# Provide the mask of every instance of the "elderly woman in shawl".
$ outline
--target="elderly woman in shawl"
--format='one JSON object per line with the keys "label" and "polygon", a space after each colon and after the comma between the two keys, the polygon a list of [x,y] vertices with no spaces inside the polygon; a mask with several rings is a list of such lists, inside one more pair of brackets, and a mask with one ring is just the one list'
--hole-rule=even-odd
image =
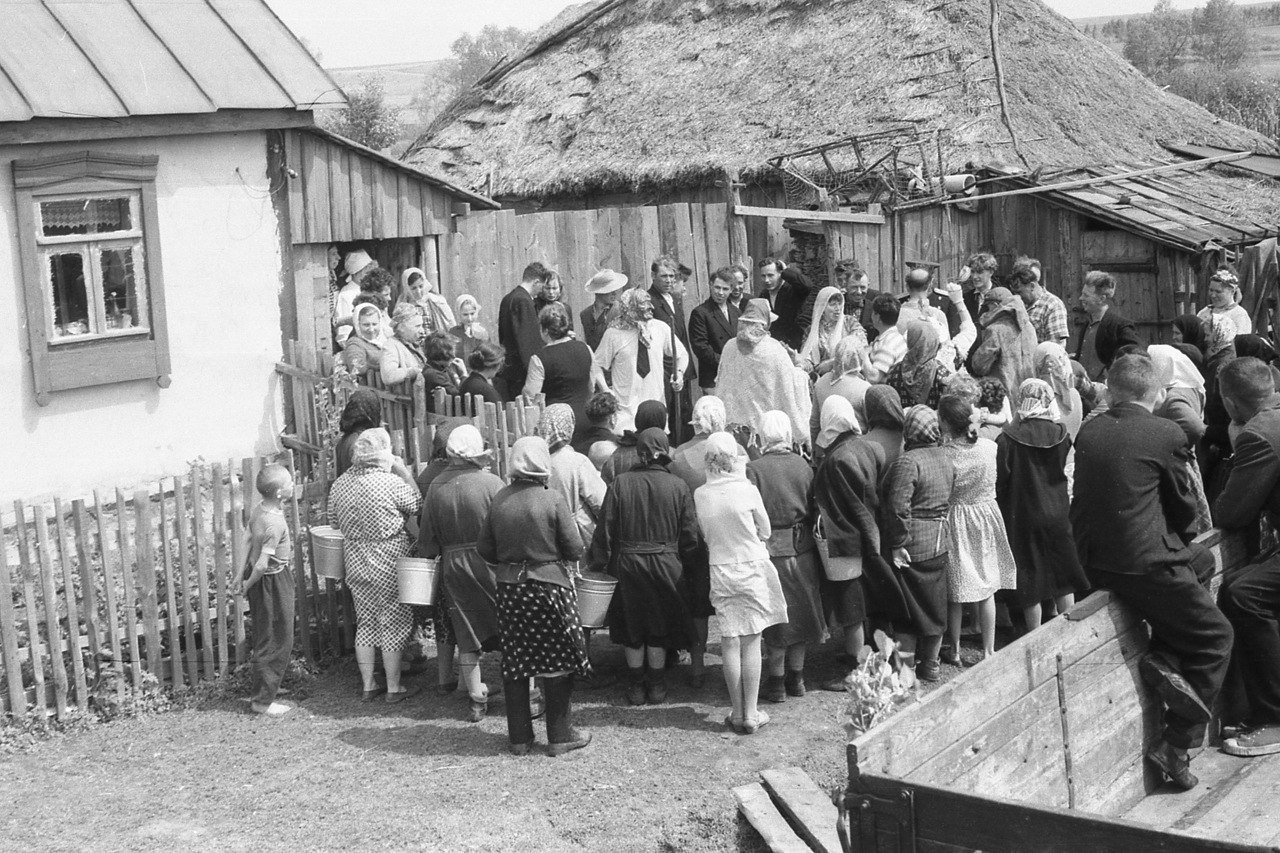
{"label": "elderly woman in shawl", "polygon": [[825,400],[832,395],[842,396],[852,404],[860,425],[865,432],[867,424],[864,400],[871,385],[862,376],[866,351],[865,338],[851,335],[842,339],[835,348],[833,365],[832,369],[817,380],[813,389],[813,412],[810,424],[810,433],[815,439],[820,427],[820,413]]}
{"label": "elderly woman in shawl", "polygon": [[447,613],[460,657],[462,679],[470,696],[469,722],[479,722],[486,714],[489,691],[480,678],[480,653],[498,650],[500,632],[496,599],[497,589],[494,574],[475,549],[495,495],[503,488],[503,481],[487,469],[491,459],[479,431],[468,423],[452,430],[446,443],[447,466],[433,479],[423,496],[418,545],[419,556],[439,559],[439,570],[444,589]]}
{"label": "elderly woman in shawl", "polygon": [[562,495],[547,487],[551,472],[550,452],[544,439],[528,435],[514,442],[511,453],[511,482],[494,496],[476,547],[478,554],[495,568],[498,615],[503,656],[502,664],[509,742],[514,755],[528,754],[534,739],[529,679],[542,677],[545,698],[548,754],[554,757],[589,745],[592,736],[571,726],[571,700],[574,676],[590,674],[590,662],[568,567],[583,556],[583,545],[576,524]]}
{"label": "elderly woman in shawl", "polygon": [[400,685],[401,656],[413,626],[413,615],[408,605],[400,604],[396,560],[411,553],[413,541],[406,527],[406,519],[416,518],[422,506],[416,484],[400,464],[400,474],[392,473],[396,461],[392,455],[390,436],[384,428],[376,427],[363,430],[354,445],[352,466],[333,483],[328,500],[328,522],[343,532],[346,584],[352,593],[356,612],[356,656],[363,683],[363,701],[371,701],[385,691],[374,682],[377,650],[381,649],[386,681],[386,701],[394,704],[415,693],[417,689],[405,690]]}
{"label": "elderly woman in shawl", "polygon": [[551,453],[551,473],[548,487],[559,492],[565,499],[584,543],[590,543],[602,508],[606,490],[606,486],[598,471],[587,457],[573,449],[570,443],[575,430],[575,416],[572,408],[563,402],[546,406],[534,432],[545,440]]}
{"label": "elderly woman in shawl", "polygon": [[765,544],[773,533],[759,490],[747,480],[736,440],[726,432],[713,433],[704,446],[707,482],[694,493],[698,519],[709,553],[712,601],[719,618],[724,677],[733,708],[725,720],[725,726],[746,734],[753,734],[770,720],[768,715],[757,708],[761,668],[761,632],[788,619],[787,605],[779,577]]}
{"label": "elderly woman in shawl", "polygon": [[891,552],[907,616],[895,625],[905,663],[915,666],[918,677],[935,682],[940,676],[939,654],[948,616],[947,568],[949,545],[947,518],[956,470],[949,451],[939,445],[941,434],[937,414],[928,406],[916,405],[904,412],[904,452],[888,469],[883,487],[882,530],[885,545]]}
{"label": "elderly woman in shawl", "polygon": [[682,387],[689,356],[684,346],[665,322],[653,318],[652,298],[647,291],[636,288],[624,292],[617,301],[617,314],[604,334],[594,354],[595,364],[609,375],[613,391],[619,400],[618,429],[631,430],[640,405],[646,401],[665,401],[664,358],[673,359],[673,375],[669,377],[671,386],[678,391]]}
{"label": "elderly woman in shawl", "polygon": [[1152,345],[1147,350],[1156,368],[1156,375],[1164,388],[1153,413],[1177,423],[1186,436],[1191,462],[1188,467],[1196,506],[1195,534],[1203,533],[1213,526],[1211,511],[1197,457],[1197,448],[1204,437],[1207,429],[1204,419],[1206,399],[1206,386],[1203,378],[1190,358],[1180,350],[1170,345]]}
{"label": "elderly woman in shawl", "polygon": [[819,586],[826,627],[844,631],[843,649],[838,676],[822,685],[824,689],[843,691],[845,678],[856,665],[864,642],[864,624],[868,615],[867,591],[871,590],[875,615],[883,621],[903,615],[902,603],[891,571],[882,557],[879,518],[880,497],[878,489],[886,467],[883,447],[862,437],[852,406],[843,397],[831,396],[822,407],[822,429],[816,441],[824,453],[814,481],[814,501],[831,557],[857,559],[863,568],[863,576],[849,580],[829,580],[823,572]]}
{"label": "elderly woman in shawl", "polygon": [[765,628],[763,636],[766,649],[768,668],[762,698],[775,703],[783,702],[787,696],[800,697],[805,696],[804,669],[807,644],[823,642],[827,635],[819,589],[821,574],[812,533],[814,518],[812,503],[813,470],[805,460],[794,452],[790,421],[784,413],[771,410],[762,418],[760,435],[761,456],[745,465],[747,478],[759,491],[773,532],[765,544],[781,583],[787,607],[787,622]]}
{"label": "elderly woman in shawl", "polygon": [[907,325],[905,336],[908,348],[905,357],[891,368],[885,382],[888,386],[898,392],[903,408],[921,404],[935,409],[945,390],[947,381],[953,371],[936,359],[941,340],[933,323],[922,320],[914,320]]}
{"label": "elderly woman in shawl", "polygon": [[1042,379],[1026,379],[1018,390],[1017,419],[997,438],[996,496],[1016,565],[1016,588],[1011,594],[1023,612],[1028,631],[1042,624],[1042,603],[1051,600],[1060,614],[1074,603],[1074,596],[1087,590],[1089,586],[1076,552],[1069,514],[1068,482],[1065,468],[1072,441],[1067,427],[1057,419],[1054,410],[1060,405],[1055,389]]}
{"label": "elderly woman in shawl", "polygon": [[426,357],[421,347],[424,331],[422,315],[415,305],[405,302],[396,304],[391,321],[394,336],[384,343],[379,375],[385,384],[392,385],[403,382],[411,382],[423,373]]}
{"label": "elderly woman in shawl", "polygon": [[670,444],[663,429],[652,427],[640,432],[637,442],[640,464],[628,471],[620,472],[608,490],[587,558],[590,569],[612,575],[619,580],[607,616],[611,641],[623,646],[629,676],[625,699],[630,705],[659,704],[667,699],[665,672],[667,649],[688,649],[693,642],[685,566],[696,564],[699,541],[692,494],[684,481],[670,472]]}
{"label": "elderly woman in shawl", "polygon": [[768,336],[771,316],[768,300],[752,299],[739,319],[737,337],[726,344],[722,352],[716,391],[723,401],[730,427],[746,427],[753,433],[759,431],[760,421],[766,411],[781,410],[791,421],[794,436],[807,437],[811,413],[811,403],[807,373],[794,364],[786,348],[778,341]]}
{"label": "elderly woman in shawl", "polygon": [[1027,314],[1024,301],[1004,287],[994,287],[984,297],[985,312],[981,315],[982,337],[971,358],[971,371],[976,376],[992,376],[1000,380],[1009,394],[1019,388],[1022,381],[1034,375],[1034,362],[1037,344],[1037,334]]}
{"label": "elderly woman in shawl", "polygon": [[820,377],[828,373],[835,365],[837,346],[845,339],[852,338],[862,351],[868,346],[866,333],[857,318],[844,315],[844,294],[839,288],[828,286],[819,291],[813,307],[813,319],[806,339],[800,351],[800,367],[812,375]]}

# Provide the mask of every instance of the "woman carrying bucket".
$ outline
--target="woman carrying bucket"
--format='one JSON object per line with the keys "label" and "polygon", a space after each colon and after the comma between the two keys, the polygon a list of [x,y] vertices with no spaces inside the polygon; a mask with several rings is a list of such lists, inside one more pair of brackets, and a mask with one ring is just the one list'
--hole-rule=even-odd
{"label": "woman carrying bucket", "polygon": [[425,493],[418,546],[420,557],[439,558],[438,582],[442,583],[460,658],[462,678],[470,697],[469,721],[478,722],[486,715],[489,690],[480,678],[480,653],[500,648],[500,632],[496,597],[497,589],[493,571],[477,553],[476,547],[494,496],[503,488],[503,481],[487,469],[490,459],[479,430],[467,423],[454,429],[447,440],[448,465],[433,481]]}

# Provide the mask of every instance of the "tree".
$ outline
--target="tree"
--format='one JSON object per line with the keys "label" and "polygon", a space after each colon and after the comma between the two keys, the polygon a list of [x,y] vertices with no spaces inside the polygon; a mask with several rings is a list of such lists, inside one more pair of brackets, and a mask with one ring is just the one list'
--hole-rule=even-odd
{"label": "tree", "polygon": [[333,118],[324,122],[326,128],[375,150],[381,150],[390,146],[399,138],[401,122],[399,108],[387,105],[385,98],[385,80],[380,74],[367,74],[362,76],[356,89],[347,93],[348,106],[336,113]]}
{"label": "tree", "polygon": [[430,124],[434,119],[455,96],[458,91],[454,82],[457,64],[454,60],[442,60],[440,68],[434,70],[425,78],[421,87],[410,102],[410,109],[415,113],[417,124],[423,128]]}
{"label": "tree", "polygon": [[1239,67],[1250,51],[1250,34],[1243,14],[1232,0],[1208,0],[1206,6],[1193,12],[1193,49],[1207,65],[1219,71]]}
{"label": "tree", "polygon": [[451,44],[451,51],[458,62],[450,79],[456,91],[462,91],[475,83],[501,59],[515,57],[529,39],[529,33],[516,27],[499,27],[495,25],[486,25],[475,35],[464,33]]}
{"label": "tree", "polygon": [[1180,65],[1180,56],[1188,47],[1192,38],[1191,20],[1185,15],[1174,10],[1171,0],[1158,0],[1152,13],[1134,21],[1129,28],[1123,49],[1124,57],[1150,78],[1163,78]]}

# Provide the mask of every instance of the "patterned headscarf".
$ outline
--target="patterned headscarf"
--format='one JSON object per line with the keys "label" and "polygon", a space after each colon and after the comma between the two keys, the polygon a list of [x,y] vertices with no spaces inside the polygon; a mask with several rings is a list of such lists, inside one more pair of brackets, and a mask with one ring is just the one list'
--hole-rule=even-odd
{"label": "patterned headscarf", "polygon": [[827,448],[840,436],[848,432],[861,433],[853,406],[848,399],[838,394],[833,394],[826,399],[822,405],[820,418],[821,430],[816,440],[817,445],[822,448]]}
{"label": "patterned headscarf", "polygon": [[904,441],[904,450],[937,446],[941,439],[940,427],[936,412],[932,409],[923,405],[915,405],[906,410],[904,417],[903,433]]}
{"label": "patterned headscarf", "polygon": [[407,301],[403,301],[396,304],[392,314],[391,321],[392,328],[397,331],[404,324],[412,320],[413,318],[422,316],[420,311],[416,305]]}
{"label": "patterned headscarf", "polygon": [[865,349],[861,339],[854,335],[849,335],[840,339],[834,350],[835,365],[834,372],[837,377],[852,373],[861,373],[864,365]]}
{"label": "patterned headscarf", "polygon": [[379,427],[375,427],[364,430],[358,437],[353,447],[352,468],[377,468],[384,471],[390,471],[393,463],[392,447],[390,436],[386,429]]}
{"label": "patterned headscarf", "polygon": [[524,436],[516,441],[512,448],[510,462],[510,475],[513,480],[523,480],[539,483],[545,486],[550,476],[550,452],[545,440],[537,436]]}
{"label": "patterned headscarf", "polygon": [[546,407],[535,429],[535,433],[546,441],[551,452],[553,453],[569,442],[573,435],[575,427],[575,415],[570,405],[557,403]]}
{"label": "patterned headscarf", "polygon": [[718,475],[722,476],[726,475],[740,477],[745,477],[745,466],[740,455],[740,446],[729,432],[719,431],[711,434],[703,445],[705,467],[709,478]]}
{"label": "patterned headscarf", "polygon": [[1048,383],[1062,412],[1069,413],[1073,410],[1073,401],[1070,392],[1074,385],[1073,367],[1066,350],[1056,341],[1045,341],[1037,346],[1035,354],[1035,369],[1036,377]]}
{"label": "patterned headscarf", "polygon": [[1057,420],[1058,416],[1054,390],[1047,382],[1036,378],[1028,378],[1020,384],[1017,410],[1020,418],[1024,420],[1036,418],[1052,420]]}
{"label": "patterned headscarf", "polygon": [[1233,321],[1224,315],[1211,315],[1208,321],[1207,340],[1205,350],[1206,358],[1211,358],[1233,344],[1238,331]]}
{"label": "patterned headscarf", "polygon": [[759,429],[759,436],[761,447],[761,452],[766,453],[777,451],[790,451],[793,441],[793,432],[790,418],[783,412],[776,410],[765,412],[761,419]]}
{"label": "patterned headscarf", "polygon": [[671,463],[669,440],[664,430],[656,427],[646,428],[639,433],[637,441],[637,452],[642,464],[655,464],[667,465]]}
{"label": "patterned headscarf", "polygon": [[726,410],[722,400],[714,395],[704,395],[694,404],[691,421],[696,434],[706,435],[725,430],[727,422]]}
{"label": "patterned headscarf", "polygon": [[616,300],[617,312],[610,323],[611,327],[626,330],[634,329],[641,330],[642,334],[646,333],[643,306],[647,300],[651,305],[652,299],[648,292],[638,288],[631,288],[623,292]]}
{"label": "patterned headscarf", "polygon": [[909,391],[910,398],[918,403],[922,403],[927,399],[934,382],[938,366],[936,358],[940,347],[940,340],[938,331],[932,323],[922,320],[909,322],[906,334],[907,352],[899,366],[902,378]]}
{"label": "patterned headscarf", "polygon": [[866,393],[864,404],[869,428],[879,428],[900,431],[904,425],[904,412],[899,394],[890,387],[883,385],[873,385]]}

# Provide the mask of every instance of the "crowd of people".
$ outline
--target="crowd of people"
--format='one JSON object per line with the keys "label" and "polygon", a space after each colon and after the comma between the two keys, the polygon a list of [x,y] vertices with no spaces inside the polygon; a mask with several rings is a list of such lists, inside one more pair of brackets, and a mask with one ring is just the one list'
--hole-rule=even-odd
{"label": "crowd of people", "polygon": [[[1226,749],[1242,756],[1280,751],[1280,557],[1272,557],[1275,537],[1252,536],[1260,558],[1225,584],[1220,605],[1208,593],[1194,537],[1214,524],[1257,534],[1264,511],[1280,509],[1280,403],[1276,349],[1253,331],[1230,269],[1214,273],[1205,310],[1174,320],[1170,344],[1145,346],[1116,306],[1116,281],[1107,272],[1089,272],[1078,285],[1075,324],[1065,303],[1046,288],[1040,262],[1021,257],[998,283],[996,258],[978,252],[953,282],[939,282],[925,266],[907,271],[905,297],[878,292],[854,261],[836,263],[833,287],[813,288],[801,271],[771,257],[759,263],[759,293],[742,265],[712,271],[708,299],[687,312],[682,299],[689,270],[667,256],[653,261],[647,288],[605,269],[583,284],[592,301],[579,315],[580,338],[553,269],[534,261],[496,309],[497,342],[476,321],[481,306],[467,294],[456,299],[457,319],[420,270],[405,270],[398,302],[385,293],[395,280],[358,250],[343,261],[351,281],[333,291],[335,339],[352,371],[377,371],[387,383],[428,375],[433,387],[505,401],[542,393],[547,403],[535,433],[511,447],[510,484],[489,473],[491,449],[471,425],[438,431],[433,461],[416,478],[394,459],[372,395],[358,391],[345,412],[329,515],[346,536],[364,698],[402,699],[399,657],[415,618],[394,591],[393,558],[408,553],[440,558],[444,592],[434,613],[442,685],[452,688],[454,648],[475,721],[485,716],[490,691],[480,676],[479,654],[499,649],[512,750],[529,752],[537,691],[545,701],[549,752],[559,755],[591,741],[570,723],[572,685],[591,671],[573,587],[580,572],[603,572],[618,581],[607,618],[609,638],[624,648],[626,703],[664,703],[675,653],[688,652],[690,683],[703,686],[709,616],[718,616],[729,728],[749,735],[770,721],[759,705],[804,696],[806,650],[839,635],[839,670],[821,686],[842,690],[872,628],[896,637],[901,661],[925,681],[937,681],[942,663],[961,666],[961,635],[968,624],[979,638],[978,659],[994,654],[998,624],[1029,632],[1093,588],[1105,588],[1134,606],[1152,626],[1151,649],[1140,670],[1166,703],[1164,734],[1147,756],[1176,786],[1194,787],[1187,751],[1201,744],[1217,693],[1228,684]],[[375,682],[375,649],[381,649],[386,686]]]}

